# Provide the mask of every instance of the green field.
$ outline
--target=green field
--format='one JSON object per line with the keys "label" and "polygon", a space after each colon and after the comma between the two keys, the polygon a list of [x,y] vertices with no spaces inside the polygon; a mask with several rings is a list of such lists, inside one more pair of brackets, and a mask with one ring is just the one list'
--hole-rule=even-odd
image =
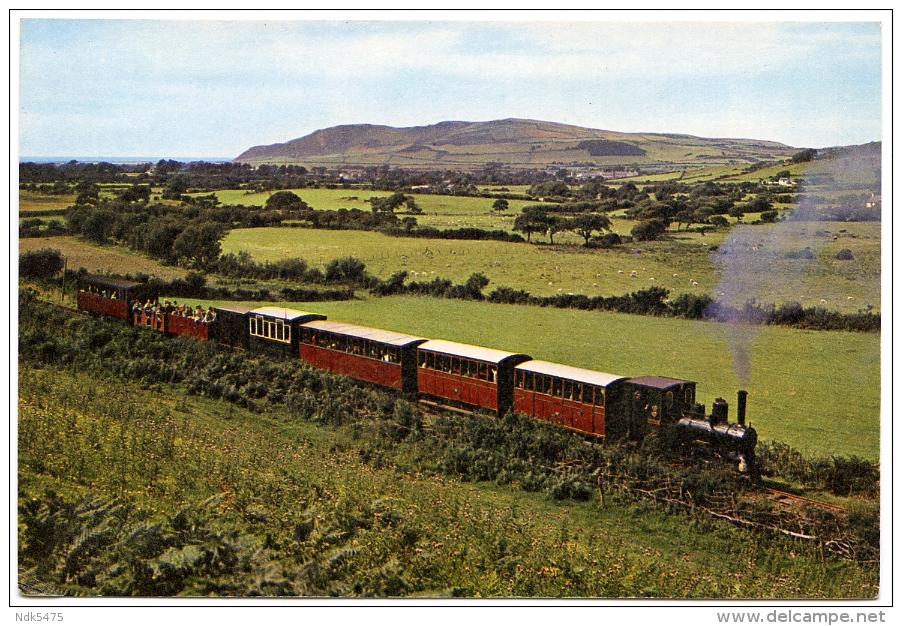
{"label": "green field", "polygon": [[40,211],[64,209],[74,204],[76,195],[45,195],[19,190],[18,209],[21,214],[26,214],[33,211]]}
{"label": "green field", "polygon": [[[725,397],[733,407],[740,382],[733,368],[728,325],[617,314],[502,305],[427,298],[395,297],[328,303],[284,303],[288,307],[324,314],[333,320],[349,322],[436,339],[446,339],[528,354],[535,358],[627,376],[659,375],[698,381],[698,400],[710,407],[715,397]],[[778,441],[819,456],[856,455],[878,461],[880,450],[880,335],[838,332],[804,331],[771,327],[745,327],[751,349],[751,376],[746,388],[749,392],[749,419],[763,440]]]}
{"label": "green field", "polygon": [[[398,270],[408,270],[411,280],[430,280],[438,276],[462,283],[474,272],[483,272],[490,280],[489,291],[498,285],[526,290],[538,296],[571,293],[594,295],[619,295],[656,285],[668,289],[674,297],[681,293],[708,294],[735,306],[751,298],[779,305],[789,301],[850,313],[871,305],[874,311],[880,311],[880,223],[784,222],[772,225],[747,226],[728,235],[737,241],[729,257],[711,257],[708,248],[722,243],[727,233],[674,233],[672,240],[640,243],[609,250],[588,250],[575,244],[548,246],[489,241],[437,240],[390,237],[376,232],[273,228],[232,230],[222,243],[223,252],[249,252],[256,261],[271,261],[298,256],[315,265],[324,265],[336,257],[353,256],[365,262],[369,271],[383,280]],[[836,253],[845,247],[853,251],[855,261],[836,261]],[[786,257],[808,247],[815,258],[807,261]],[[731,285],[720,285],[727,267]],[[614,229],[621,229],[626,220],[616,220]],[[565,243],[573,239],[557,237]]]}
{"label": "green field", "polygon": [[[289,190],[303,199],[310,207],[320,210],[335,210],[342,208],[370,211],[372,207],[366,200],[372,197],[384,198],[390,196],[393,192],[353,188],[328,189],[324,188],[303,188]],[[408,194],[413,196],[425,214],[450,215],[477,215],[492,213],[493,198],[488,198],[434,194]],[[264,206],[271,192],[250,192],[243,190],[219,190],[214,193],[222,203],[249,206]],[[511,200],[506,214],[517,214],[526,204],[534,204],[538,201]],[[208,195],[204,193],[192,193],[191,196]]]}

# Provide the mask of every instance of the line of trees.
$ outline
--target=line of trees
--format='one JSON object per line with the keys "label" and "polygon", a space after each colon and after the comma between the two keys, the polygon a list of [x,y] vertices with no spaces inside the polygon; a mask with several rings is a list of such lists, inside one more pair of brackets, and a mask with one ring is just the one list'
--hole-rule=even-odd
{"label": "line of trees", "polygon": [[553,245],[553,235],[565,231],[571,231],[584,238],[585,245],[589,246],[594,233],[611,230],[611,221],[606,215],[599,213],[585,213],[569,219],[555,214],[549,214],[542,206],[528,206],[515,218],[513,230],[525,234],[528,242],[531,242],[531,234],[545,234]]}

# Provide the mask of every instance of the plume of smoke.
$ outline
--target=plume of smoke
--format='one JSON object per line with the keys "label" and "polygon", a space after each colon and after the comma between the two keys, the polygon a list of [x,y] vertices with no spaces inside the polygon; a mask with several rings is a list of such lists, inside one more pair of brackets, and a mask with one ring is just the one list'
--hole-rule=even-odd
{"label": "plume of smoke", "polygon": [[[802,229],[798,224],[824,219],[819,206],[820,198],[802,194],[799,204],[794,207],[789,219],[765,226],[738,224],[731,230],[712,258],[721,278],[714,295],[715,302],[742,308],[746,303],[754,304],[756,295],[773,282],[795,277],[798,281],[802,280],[807,268],[817,257],[828,238],[817,234],[817,225]],[[748,387],[751,381],[753,345],[760,328],[758,324],[749,324],[741,315],[726,321],[727,342],[730,349],[735,373],[742,388]],[[818,162],[819,177],[822,191],[837,191],[845,188],[845,182],[850,175],[860,175],[864,169],[873,167],[873,160],[854,152],[852,154]],[[878,168],[876,187],[879,193],[880,173]],[[785,262],[788,257],[792,259],[790,264]],[[767,303],[778,305],[785,303]]]}

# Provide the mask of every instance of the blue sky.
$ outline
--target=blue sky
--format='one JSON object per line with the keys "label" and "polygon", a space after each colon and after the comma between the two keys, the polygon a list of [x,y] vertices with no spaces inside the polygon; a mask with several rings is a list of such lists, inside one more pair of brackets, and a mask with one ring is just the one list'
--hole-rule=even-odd
{"label": "blue sky", "polygon": [[881,24],[877,22],[809,22],[451,21],[359,21],[44,19],[39,15],[20,21],[19,68],[19,151],[26,156],[235,156],[251,146],[287,141],[329,126],[360,123],[413,126],[449,120],[481,121],[514,117],[545,120],[616,131],[684,133],[708,137],[737,137],[773,140],[802,148],[865,143],[882,138]]}

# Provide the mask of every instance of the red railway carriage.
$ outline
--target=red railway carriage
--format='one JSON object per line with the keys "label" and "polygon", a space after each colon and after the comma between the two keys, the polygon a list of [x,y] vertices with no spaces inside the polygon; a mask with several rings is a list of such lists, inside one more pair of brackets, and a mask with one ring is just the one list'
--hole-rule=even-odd
{"label": "red railway carriage", "polygon": [[80,311],[91,311],[127,320],[133,323],[132,312],[132,306],[134,302],[144,302],[147,298],[154,299],[157,295],[145,284],[103,276],[89,274],[80,277],[78,283],[77,306]]}
{"label": "red railway carriage", "polygon": [[514,367],[514,411],[552,422],[581,432],[608,437],[618,437],[626,434],[623,422],[624,377],[537,360],[531,360]]}
{"label": "red railway carriage", "polygon": [[176,335],[192,337],[197,339],[206,341],[210,339],[210,326],[216,322],[209,323],[197,320],[174,313],[169,313],[167,316],[167,332]]}
{"label": "red railway carriage", "polygon": [[427,340],[419,337],[344,323],[327,321],[311,321],[300,326],[300,358],[313,366],[410,393],[417,393],[416,360],[416,347]]}
{"label": "red railway carriage", "polygon": [[441,340],[430,340],[419,345],[417,349],[417,375],[419,392],[426,395],[466,405],[491,409],[501,417],[509,411],[513,403],[513,382],[514,366],[530,359],[529,355],[513,353]]}
{"label": "red railway carriage", "polygon": [[262,307],[250,310],[247,314],[248,328],[248,341],[250,349],[274,355],[296,357],[299,353],[299,347],[300,326],[307,322],[327,319],[322,315],[278,307]]}
{"label": "red railway carriage", "polygon": [[164,313],[146,312],[142,309],[132,312],[134,325],[146,326],[160,332],[167,332],[167,315]]}

